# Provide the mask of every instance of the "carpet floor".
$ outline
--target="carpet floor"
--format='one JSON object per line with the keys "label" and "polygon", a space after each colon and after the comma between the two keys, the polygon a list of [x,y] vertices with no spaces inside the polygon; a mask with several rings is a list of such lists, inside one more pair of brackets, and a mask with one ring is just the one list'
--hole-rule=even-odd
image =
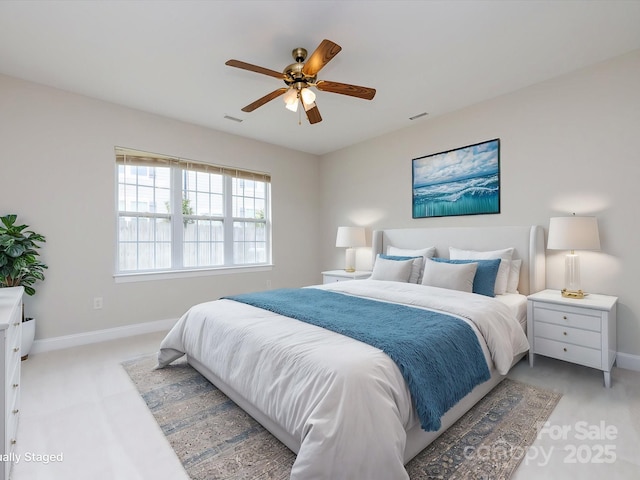
{"label": "carpet floor", "polygon": [[[192,480],[250,479],[255,480],[287,480],[295,457],[293,453],[195,370],[181,360],[161,370],[153,370],[157,358],[153,355],[124,362],[123,366],[131,378]],[[536,438],[539,428],[548,418],[560,399],[560,394],[506,378],[491,392],[436,440],[406,465],[411,480],[444,479],[472,479],[495,480],[509,479]]]}

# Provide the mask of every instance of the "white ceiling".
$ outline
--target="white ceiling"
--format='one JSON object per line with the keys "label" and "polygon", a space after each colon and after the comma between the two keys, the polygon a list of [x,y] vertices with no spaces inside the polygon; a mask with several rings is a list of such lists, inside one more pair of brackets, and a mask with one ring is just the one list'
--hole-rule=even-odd
{"label": "white ceiling", "polygon": [[[315,154],[323,154],[568,72],[640,48],[640,1],[602,0],[560,1],[250,1],[1,1],[0,6],[0,72],[5,74],[227,132]],[[280,97],[248,114],[240,108],[285,84],[274,78],[226,66],[225,61],[232,58],[279,71],[292,62],[291,50],[302,46],[311,53],[324,37],[342,46],[342,50],[320,73],[317,78],[377,88],[373,102],[320,91],[316,101],[324,121],[310,126],[304,117],[299,127],[297,114],[287,111]],[[428,111],[429,116],[410,122],[409,117]],[[241,124],[223,118],[227,115],[244,120]]]}

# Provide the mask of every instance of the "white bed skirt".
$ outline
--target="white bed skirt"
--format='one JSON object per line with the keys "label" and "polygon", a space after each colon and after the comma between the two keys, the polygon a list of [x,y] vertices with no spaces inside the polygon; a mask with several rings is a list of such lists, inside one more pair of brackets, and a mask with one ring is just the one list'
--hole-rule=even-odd
{"label": "white bed skirt", "polygon": [[[407,438],[404,456],[405,465],[459,419],[506,377],[500,374],[492,368],[491,378],[476,387],[442,417],[442,427],[437,431],[427,432],[421,428],[419,424],[407,431]],[[218,388],[241,408],[250,415],[293,452],[297,453],[300,447],[300,441],[266,416],[225,382],[212,372],[203,364],[191,357],[187,357],[187,362]],[[521,354],[513,363],[517,363],[525,354]]]}

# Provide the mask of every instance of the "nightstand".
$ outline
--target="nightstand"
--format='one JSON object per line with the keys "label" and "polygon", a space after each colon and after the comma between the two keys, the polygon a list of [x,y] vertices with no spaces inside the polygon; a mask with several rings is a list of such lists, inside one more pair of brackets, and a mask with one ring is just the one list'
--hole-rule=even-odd
{"label": "nightstand", "polygon": [[363,271],[347,272],[343,270],[333,270],[331,271],[326,271],[322,272],[323,278],[323,284],[351,280],[360,280],[369,278],[372,272],[370,271]]}
{"label": "nightstand", "polygon": [[604,384],[608,389],[611,384],[611,369],[615,361],[617,352],[616,311],[617,297],[595,294],[590,294],[583,299],[573,299],[562,297],[559,290],[545,290],[528,296],[527,317],[527,333],[530,346],[529,358],[530,366],[534,365],[535,354],[546,356],[598,369],[604,372]]}

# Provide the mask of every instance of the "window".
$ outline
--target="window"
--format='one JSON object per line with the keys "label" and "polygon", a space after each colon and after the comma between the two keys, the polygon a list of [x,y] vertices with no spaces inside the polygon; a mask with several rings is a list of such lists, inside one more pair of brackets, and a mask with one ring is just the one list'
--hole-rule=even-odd
{"label": "window", "polygon": [[270,230],[269,213],[270,176],[266,174],[183,160],[166,156],[120,148],[116,148],[117,187],[117,209],[118,213],[116,274],[118,274],[265,265],[270,262]]}

